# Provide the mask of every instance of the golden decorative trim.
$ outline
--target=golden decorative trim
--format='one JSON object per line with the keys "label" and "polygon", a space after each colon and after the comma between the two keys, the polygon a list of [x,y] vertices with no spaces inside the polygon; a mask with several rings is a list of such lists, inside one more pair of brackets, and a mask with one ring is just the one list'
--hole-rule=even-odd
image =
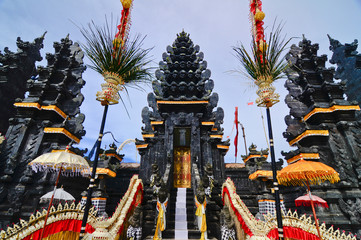
{"label": "golden decorative trim", "polygon": [[[113,171],[107,168],[97,168],[96,170],[96,174],[99,175],[106,175],[111,177],[115,177],[116,175],[117,174]],[[90,172],[92,172],[92,168],[90,168]]]}
{"label": "golden decorative trim", "polygon": [[229,148],[229,146],[223,145],[217,145],[217,148],[221,149],[225,149],[228,150]]}
{"label": "golden decorative trim", "polygon": [[290,164],[295,162],[303,158],[304,159],[320,159],[319,153],[301,153],[287,160],[287,163]]}
{"label": "golden decorative trim", "polygon": [[93,198],[90,200],[94,201],[92,200],[101,200],[106,201],[108,199],[106,198]]}
{"label": "golden decorative trim", "polygon": [[[258,202],[275,202],[275,200],[269,199],[261,199],[263,200],[258,200]],[[283,202],[285,200],[281,199],[280,198],[280,202]]]}
{"label": "golden decorative trim", "polygon": [[142,134],[143,138],[143,139],[148,138],[153,138],[154,136],[154,134]]}
{"label": "golden decorative trim", "polygon": [[183,104],[207,104],[210,102],[208,101],[203,101],[205,100],[201,101],[171,101],[159,100],[158,99],[157,104],[174,104],[178,105]]}
{"label": "golden decorative trim", "polygon": [[37,108],[39,110],[49,110],[54,111],[59,114],[62,118],[66,119],[67,118],[67,114],[66,114],[59,108],[55,105],[42,106],[38,103],[30,103],[24,102],[14,103],[15,108],[16,107],[26,107]]}
{"label": "golden decorative trim", "polygon": [[252,180],[256,180],[258,178],[263,178],[272,179],[273,177],[273,172],[269,170],[257,170],[257,171],[249,175],[249,179]]}
{"label": "golden decorative trim", "polygon": [[54,149],[50,152],[54,153],[52,152],[65,152],[65,151],[73,154],[77,154],[72,151],[63,149]]}
{"label": "golden decorative trim", "polygon": [[151,125],[162,125],[164,122],[165,121],[151,121]]}
{"label": "golden decorative trim", "polygon": [[66,114],[60,109],[56,106],[54,105],[50,105],[48,106],[41,106],[41,109],[54,111],[59,114],[62,118],[66,119],[67,118],[67,114]]}
{"label": "golden decorative trim", "polygon": [[136,145],[137,150],[138,149],[147,148],[148,146],[148,144],[142,144],[140,145]]}
{"label": "golden decorative trim", "polygon": [[[273,231],[277,230],[277,217],[269,212],[264,216],[265,220],[256,219],[253,214],[252,214],[236,192],[236,187],[230,178],[228,178],[222,187],[222,194],[224,206],[228,208],[231,216],[234,221],[237,234],[237,239],[241,239],[245,238],[249,239],[269,239],[267,236]],[[317,233],[315,224],[311,218],[305,215],[299,216],[297,212],[293,212],[289,210],[282,216],[283,220],[283,226],[293,228],[297,228],[297,231],[310,233],[316,235]],[[338,229],[334,230],[332,225],[328,230],[325,222],[320,225],[321,236],[323,240],[356,240],[356,237],[351,234],[346,235]],[[247,229],[248,235],[245,237],[245,229]],[[271,200],[265,199],[262,201],[273,201]]]}
{"label": "golden decorative trim", "polygon": [[329,131],[327,130],[307,130],[289,142],[290,147],[291,146],[296,143],[303,139],[303,138],[311,136],[329,136]]}
{"label": "golden decorative trim", "polygon": [[357,105],[350,105],[344,106],[338,105],[334,105],[328,108],[315,108],[310,112],[303,117],[302,119],[303,121],[307,121],[312,116],[318,113],[330,113],[336,111],[347,111],[352,110],[359,111],[360,109],[361,108]]}
{"label": "golden decorative trim", "polygon": [[115,157],[116,158],[121,162],[123,160],[118,154],[114,153],[105,153],[106,156]]}
{"label": "golden decorative trim", "polygon": [[15,103],[14,106],[17,107],[23,107],[36,108],[40,110],[41,110],[41,107],[39,103],[33,103],[19,102],[20,103]]}
{"label": "golden decorative trim", "polygon": [[205,121],[201,123],[203,126],[212,126],[216,123],[215,122],[209,121]]}
{"label": "golden decorative trim", "polygon": [[245,163],[249,160],[253,158],[258,158],[263,156],[263,157],[267,158],[269,156],[267,155],[254,154],[252,155],[253,154],[249,155],[246,159],[243,160]]}
{"label": "golden decorative trim", "polygon": [[76,142],[77,143],[81,142],[80,141],[80,139],[75,136],[69,132],[69,131],[64,128],[53,128],[47,127],[49,128],[44,128],[44,133],[60,133],[65,135]]}
{"label": "golden decorative trim", "polygon": [[210,130],[213,131],[217,131],[218,129],[214,127]]}
{"label": "golden decorative trim", "polygon": [[[94,200],[108,200],[105,198],[92,198],[91,200],[93,201]],[[87,196],[83,196],[82,199],[87,199]]]}
{"label": "golden decorative trim", "polygon": [[223,135],[219,134],[220,135],[216,134],[212,134],[211,133],[210,138],[218,138],[222,139]]}
{"label": "golden decorative trim", "polygon": [[[47,210],[43,209],[42,211],[38,211],[30,216],[28,221],[21,219],[19,220],[20,222],[10,227],[9,225],[7,231],[1,230],[0,232],[0,239],[4,240],[19,239],[35,239],[36,232],[42,229],[44,225],[44,220],[47,214]],[[47,223],[47,227],[53,224],[57,224],[64,220],[68,220],[73,223],[80,221],[83,217],[83,207],[80,202],[76,205],[74,201],[72,204],[65,203],[64,205],[60,203],[55,207],[53,205],[50,209],[48,218]],[[78,239],[79,232],[59,231],[48,236],[47,239]],[[87,224],[92,227],[99,221],[96,215],[97,213],[96,209],[92,207],[89,212],[89,216]],[[69,238],[69,233],[76,235]]]}

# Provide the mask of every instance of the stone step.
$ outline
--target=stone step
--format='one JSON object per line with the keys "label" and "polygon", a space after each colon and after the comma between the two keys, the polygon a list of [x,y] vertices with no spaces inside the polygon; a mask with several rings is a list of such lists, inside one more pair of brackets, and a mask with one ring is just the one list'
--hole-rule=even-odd
{"label": "stone step", "polygon": [[[177,232],[176,233],[174,229],[166,229],[166,230],[162,232],[162,239],[175,239],[179,240],[188,239],[200,239],[201,235],[200,231],[191,229],[186,230],[182,231],[183,230]],[[155,231],[152,231],[152,235],[151,238],[148,238],[149,236],[145,239],[152,239],[154,235]]]}

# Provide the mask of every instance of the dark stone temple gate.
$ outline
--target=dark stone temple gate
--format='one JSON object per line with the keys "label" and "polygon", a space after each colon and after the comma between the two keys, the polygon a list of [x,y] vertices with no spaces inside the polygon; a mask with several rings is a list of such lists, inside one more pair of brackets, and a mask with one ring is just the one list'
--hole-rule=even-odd
{"label": "dark stone temple gate", "polygon": [[[147,107],[143,108],[142,115],[144,126],[142,130],[143,140],[137,140],[137,148],[141,156],[140,176],[145,181],[149,181],[151,174],[151,164],[158,163],[161,174],[164,174],[167,164],[171,164],[170,179],[174,179],[174,187],[190,187],[192,164],[196,164],[201,171],[209,162],[213,167],[214,178],[220,180],[224,179],[224,156],[230,144],[222,140],[223,132],[222,126],[224,114],[222,107],[216,108],[218,100],[218,95],[212,92],[215,83],[210,78],[211,71],[207,69],[207,62],[203,60],[203,53],[199,52],[200,48],[191,41],[188,34],[183,32],[178,35],[173,45],[167,47],[167,53],[163,53],[163,60],[159,64],[159,68],[156,72],[157,80],[153,82],[153,93],[148,94],[148,104],[151,110]],[[182,162],[187,164],[179,164]]]}
{"label": "dark stone temple gate", "polygon": [[[149,180],[154,176],[153,168],[155,163],[158,167],[161,178],[170,194],[167,228],[163,234],[164,238],[177,238],[177,234],[188,235],[190,239],[200,238],[200,234],[195,225],[195,205],[194,198],[200,185],[204,184],[203,180],[211,177],[211,188],[212,199],[207,199],[207,224],[210,236],[220,238],[220,211],[222,204],[220,197],[220,184],[225,180],[225,171],[224,156],[228,150],[230,144],[226,141],[222,141],[223,131],[221,127],[224,115],[223,108],[217,107],[218,95],[212,92],[215,83],[210,78],[211,71],[207,69],[207,62],[203,60],[204,56],[198,45],[194,45],[188,34],[183,31],[178,35],[172,46],[167,46],[167,53],[162,54],[163,60],[159,64],[159,68],[156,72],[157,80],[153,81],[153,92],[148,95],[148,107],[143,108],[142,115],[144,126],[142,130],[143,140],[136,140],[136,146],[141,156],[141,161],[139,174],[145,184],[144,219],[143,237],[152,235],[154,218],[157,216],[155,210],[156,201],[153,194],[154,188],[154,182]],[[176,227],[175,218],[178,201],[186,201],[185,205],[187,209],[186,213],[187,217],[184,221],[186,228],[181,230]],[[184,200],[176,200],[176,196],[183,197]]]}

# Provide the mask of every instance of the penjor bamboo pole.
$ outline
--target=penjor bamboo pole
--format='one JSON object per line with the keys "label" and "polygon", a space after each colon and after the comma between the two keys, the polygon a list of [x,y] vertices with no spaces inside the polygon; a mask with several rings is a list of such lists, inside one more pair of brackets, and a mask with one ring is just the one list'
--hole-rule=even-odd
{"label": "penjor bamboo pole", "polygon": [[271,119],[269,106],[266,108],[267,118],[267,119],[269,135],[270,151],[271,155],[271,164],[273,176],[273,186],[275,198],[276,211],[277,223],[278,229],[279,239],[283,240],[283,227],[281,210],[280,203],[280,197],[278,184],[277,177],[277,173],[275,157],[274,148],[273,137]]}
{"label": "penjor bamboo pole", "polygon": [[108,109],[108,105],[107,102],[104,106],[103,116],[99,133],[99,136],[97,141],[97,145],[94,162],[93,163],[91,177],[88,190],[85,208],[84,211],[84,215],[82,221],[81,230],[79,235],[79,239],[83,238],[85,234],[86,225],[88,218],[91,202],[91,198],[93,191],[94,186],[95,188],[95,180],[96,172],[98,161],[100,149],[101,144],[105,125],[105,122],[107,114]]}

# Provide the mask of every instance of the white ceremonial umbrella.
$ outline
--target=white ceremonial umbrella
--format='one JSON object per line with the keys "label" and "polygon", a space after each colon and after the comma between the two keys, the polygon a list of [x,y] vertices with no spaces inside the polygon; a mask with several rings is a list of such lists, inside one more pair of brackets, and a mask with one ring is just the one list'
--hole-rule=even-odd
{"label": "white ceremonial umbrella", "polygon": [[67,192],[62,188],[57,188],[54,194],[54,191],[51,191],[47,193],[41,197],[40,198],[40,202],[45,202],[51,200],[52,196],[54,195],[53,199],[56,200],[74,201],[75,199],[71,194]]}
{"label": "white ceremonial umbrella", "polygon": [[78,155],[68,152],[69,147],[68,145],[65,151],[61,151],[46,153],[38,157],[29,163],[29,164],[35,172],[41,171],[44,172],[58,172],[58,174],[54,189],[51,193],[52,193],[49,204],[47,214],[44,221],[44,226],[41,233],[40,239],[42,239],[45,227],[46,227],[47,220],[57,187],[61,172],[65,176],[73,175],[77,175],[81,174],[83,175],[90,171],[90,167],[87,161],[82,157]]}

